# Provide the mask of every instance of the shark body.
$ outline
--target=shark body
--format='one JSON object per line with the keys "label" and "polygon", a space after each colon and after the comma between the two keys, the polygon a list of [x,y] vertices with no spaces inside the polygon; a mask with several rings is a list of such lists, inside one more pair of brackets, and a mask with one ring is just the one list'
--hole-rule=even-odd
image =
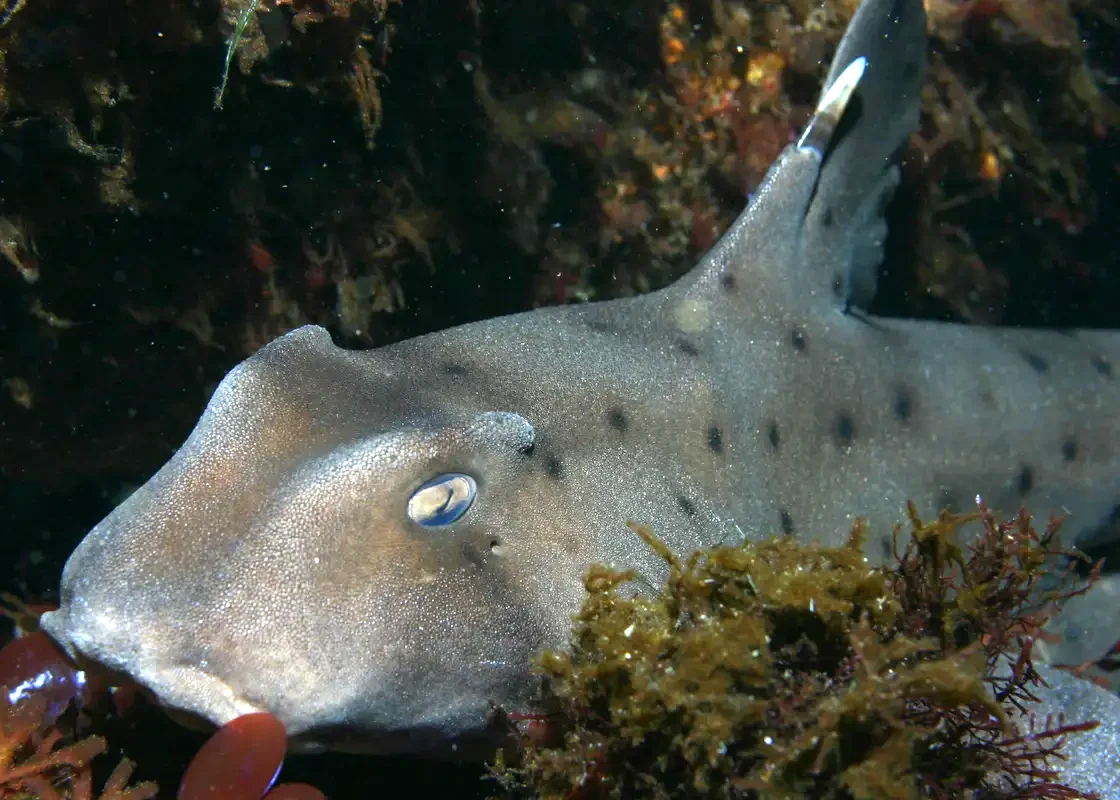
{"label": "shark body", "polygon": [[860,310],[870,298],[886,232],[882,211],[899,179],[895,159],[916,125],[926,43],[920,0],[865,0],[840,45],[817,113],[803,138],[782,154],[749,207],[697,267],[672,287],[637,298],[548,309],[476,323],[367,352],[340,350],[323,329],[305,326],[275,341],[228,373],[187,442],[159,472],[90,532],[64,568],[60,610],[43,616],[42,627],[72,654],[129,674],[167,705],[220,724],[248,711],[269,710],[303,741],[330,747],[357,740],[373,751],[420,751],[459,746],[484,732],[491,707],[531,708],[536,688],[529,665],[542,648],[563,646],[583,594],[581,575],[592,562],[631,567],[657,582],[664,565],[627,527],[629,519],[648,525],[678,553],[724,541],[734,528],[759,537],[780,533],[839,543],[857,515],[867,517],[881,555],[909,498],[928,516],[944,507],[969,508],[978,492],[993,509],[1072,510],[1066,531],[1088,537],[1116,506],[1120,480],[1120,333],[989,328],[869,317]]}

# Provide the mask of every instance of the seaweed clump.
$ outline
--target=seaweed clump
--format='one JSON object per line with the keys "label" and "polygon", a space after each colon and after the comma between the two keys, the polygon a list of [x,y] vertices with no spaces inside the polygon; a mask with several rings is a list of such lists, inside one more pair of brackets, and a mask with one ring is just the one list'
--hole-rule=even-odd
{"label": "seaweed clump", "polygon": [[[589,596],[578,616],[570,653],[546,653],[539,664],[559,711],[547,719],[553,744],[527,743],[521,766],[494,770],[505,789],[553,798],[668,797],[891,798],[979,796],[1073,798],[1087,796],[1061,782],[1053,766],[1066,736],[1095,727],[1095,722],[1036,721],[1029,711],[1041,679],[1032,668],[1031,647],[1053,609],[1093,584],[1095,572],[1083,581],[1073,569],[1052,575],[1053,559],[1074,555],[1059,548],[1055,519],[1039,534],[1026,511],[1003,523],[987,510],[965,515],[944,514],[927,524],[910,507],[912,530],[889,567],[871,567],[863,553],[864,526],[857,522],[845,547],[804,546],[788,538],[718,547],[680,559],[646,529],[633,528],[669,565],[667,585],[655,596],[625,593],[636,573],[595,566],[584,579]],[[961,526],[978,521],[982,530],[967,549],[957,543]]]}

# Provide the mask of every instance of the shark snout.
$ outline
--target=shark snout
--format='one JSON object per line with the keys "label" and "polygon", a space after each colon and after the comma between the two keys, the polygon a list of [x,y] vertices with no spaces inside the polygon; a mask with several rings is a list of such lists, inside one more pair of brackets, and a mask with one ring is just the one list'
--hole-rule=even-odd
{"label": "shark snout", "polygon": [[106,609],[98,610],[93,603],[79,601],[43,615],[40,621],[41,629],[56,642],[78,666],[91,671],[106,673],[124,683],[135,683],[169,710],[182,711],[219,726],[243,714],[265,710],[260,705],[248,699],[226,681],[211,671],[205,659],[192,663],[167,659],[158,651],[146,646],[143,636],[130,628],[127,617],[119,616]]}

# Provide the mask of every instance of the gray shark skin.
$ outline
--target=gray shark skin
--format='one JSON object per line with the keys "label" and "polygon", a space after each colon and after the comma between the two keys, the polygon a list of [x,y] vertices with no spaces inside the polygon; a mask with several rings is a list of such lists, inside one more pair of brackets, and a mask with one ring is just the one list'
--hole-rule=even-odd
{"label": "gray shark skin", "polygon": [[[360,742],[371,751],[447,751],[485,733],[492,706],[531,711],[537,687],[529,665],[542,648],[563,646],[583,594],[581,575],[595,561],[633,568],[657,583],[663,562],[626,527],[629,520],[648,525],[678,553],[726,540],[735,529],[760,538],[781,532],[838,544],[857,515],[869,517],[873,558],[880,558],[909,498],[929,517],[945,505],[968,509],[979,492],[992,508],[1071,509],[1067,533],[1086,536],[1110,515],[1120,485],[1120,333],[1082,331],[1068,334],[875,318],[865,314],[886,233],[882,211],[899,179],[894,160],[915,128],[925,57],[925,18],[920,0],[864,0],[840,45],[817,113],[801,140],[785,149],[747,210],[696,268],[670,288],[637,298],[548,309],[475,323],[366,352],[340,350],[321,327],[303,327],[275,341],[228,373],[187,442],[159,472],[90,532],[65,565],[59,610],[43,616],[42,627],[72,655],[130,675],[167,705],[219,724],[248,711],[269,710],[308,746]],[[1118,759],[1115,742],[1099,738],[1080,752],[1102,765]]]}

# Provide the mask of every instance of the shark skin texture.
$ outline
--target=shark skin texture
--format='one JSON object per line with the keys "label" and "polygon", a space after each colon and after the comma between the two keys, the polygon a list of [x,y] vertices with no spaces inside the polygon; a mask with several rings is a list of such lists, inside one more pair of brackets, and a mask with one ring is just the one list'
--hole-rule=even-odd
{"label": "shark skin texture", "polygon": [[[782,533],[838,545],[858,514],[869,519],[871,559],[882,559],[909,498],[926,517],[947,506],[965,511],[979,494],[992,509],[1070,510],[1065,541],[1091,542],[1117,502],[1120,472],[1120,332],[994,328],[872,317],[863,311],[872,297],[886,233],[883,210],[900,178],[895,159],[916,127],[927,45],[921,0],[864,0],[839,47],[816,113],[801,139],[784,150],[749,206],[701,263],[672,287],[636,298],[555,308],[473,323],[368,352],[340,350],[322,327],[302,327],[271,343],[227,374],[184,446],[161,470],[90,532],[65,565],[59,609],[42,617],[42,628],[81,663],[94,662],[132,677],[168,707],[219,725],[245,712],[271,711],[303,746],[459,755],[488,736],[492,709],[530,710],[539,688],[528,666],[542,648],[563,646],[583,595],[581,576],[592,562],[632,568],[657,585],[665,565],[625,524],[647,524],[678,553],[726,541],[735,530],[761,537]],[[1116,698],[1095,687],[1061,680],[1047,701],[1077,722],[1082,711],[1109,715],[1109,723],[1076,742],[1082,787],[1120,798]],[[1116,607],[1108,607],[1099,625],[1117,627]]]}

